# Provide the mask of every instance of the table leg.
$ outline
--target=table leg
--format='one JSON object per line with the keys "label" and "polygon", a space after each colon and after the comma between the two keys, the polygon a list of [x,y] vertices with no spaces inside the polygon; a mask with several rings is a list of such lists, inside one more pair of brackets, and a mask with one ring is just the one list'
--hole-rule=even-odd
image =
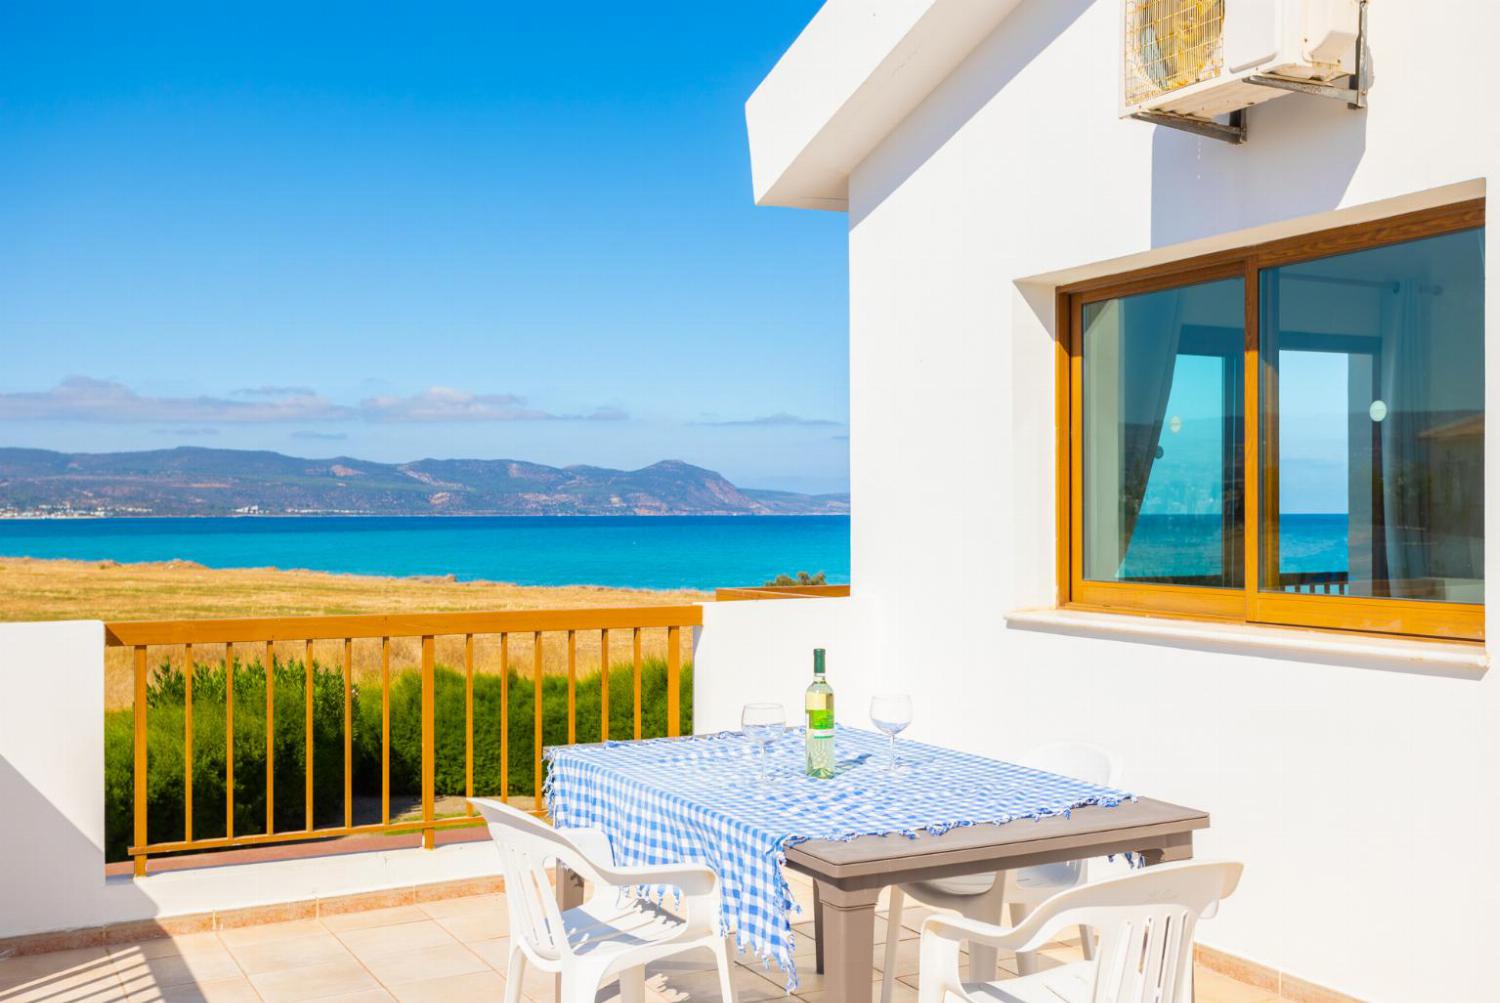
{"label": "table leg", "polygon": [[880,888],[846,891],[818,881],[820,906],[823,914],[823,936],[818,940],[824,956],[828,1003],[869,1003],[873,982],[875,911]]}
{"label": "table leg", "polygon": [[815,947],[815,971],[820,974],[824,972],[824,936],[823,914],[819,884],[814,881],[813,890],[813,912]]}
{"label": "table leg", "polygon": [[[564,912],[582,905],[584,898],[584,878],[560,862],[555,865],[555,893],[559,910]],[[554,977],[554,1001],[562,1001],[561,973]]]}
{"label": "table leg", "polygon": [[1143,850],[1137,851],[1144,865],[1148,867],[1164,863],[1189,860],[1193,857],[1192,832],[1168,835],[1159,845]]}

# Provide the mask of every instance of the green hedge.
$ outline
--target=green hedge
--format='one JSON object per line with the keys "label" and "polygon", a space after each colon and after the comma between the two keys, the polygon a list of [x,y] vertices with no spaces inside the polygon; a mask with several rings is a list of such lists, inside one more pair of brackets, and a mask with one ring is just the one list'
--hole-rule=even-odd
{"label": "green hedge", "polygon": [[[166,663],[156,669],[148,686],[148,835],[153,842],[182,839],[184,825],[185,677]],[[194,676],[193,802],[195,838],[223,837],[225,825],[225,676],[223,664],[198,664]],[[236,661],[234,675],[235,832],[241,834],[265,831],[266,673],[262,663]],[[275,820],[279,832],[305,826],[305,673],[301,660],[274,661]],[[314,662],[313,770],[315,824],[340,825],[343,818],[343,683],[341,670]],[[133,714],[126,708],[105,713],[106,859],[124,860],[133,829]],[[391,684],[391,788],[393,795],[417,795],[421,784],[421,680],[416,668],[393,673]],[[436,669],[436,794],[465,793],[465,689],[463,673],[442,666]],[[474,688],[475,794],[498,794],[500,787],[501,679],[496,674],[476,674]],[[354,686],[352,732],[354,794],[378,797],[381,789],[381,700],[379,686]],[[533,681],[509,672],[509,791],[517,795],[533,795]],[[666,664],[648,659],[642,673],[642,731],[647,738],[666,734]],[[543,682],[543,744],[567,742],[567,678],[547,675]],[[633,732],[633,686],[630,665],[613,666],[610,675],[610,735],[621,739]],[[600,688],[598,672],[578,677],[575,693],[577,741],[598,741],[600,729]],[[692,665],[687,663],[680,674],[683,732],[690,732],[692,719]]]}

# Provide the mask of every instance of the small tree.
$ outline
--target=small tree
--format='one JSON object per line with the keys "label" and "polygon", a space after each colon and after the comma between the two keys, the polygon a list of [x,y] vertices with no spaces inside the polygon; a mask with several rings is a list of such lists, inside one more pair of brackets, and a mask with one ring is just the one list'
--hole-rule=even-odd
{"label": "small tree", "polygon": [[798,571],[795,577],[785,574],[779,574],[775,579],[765,582],[765,586],[821,586],[826,584],[826,572],[820,571],[811,575],[805,571]]}

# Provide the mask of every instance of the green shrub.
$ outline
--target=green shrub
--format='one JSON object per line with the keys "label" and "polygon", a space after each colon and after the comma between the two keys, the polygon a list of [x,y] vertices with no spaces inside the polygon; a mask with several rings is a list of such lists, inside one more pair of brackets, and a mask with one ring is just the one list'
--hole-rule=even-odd
{"label": "green shrub", "polygon": [[[181,671],[163,664],[148,683],[148,836],[153,843],[184,838],[185,679]],[[199,664],[194,674],[193,810],[195,839],[222,837],[225,831],[225,675],[223,665]],[[265,832],[266,798],[266,672],[261,662],[236,662],[234,673],[234,813],[236,834]],[[305,669],[299,660],[274,661],[274,821],[279,832],[305,827]],[[340,670],[313,663],[313,800],[317,827],[341,824],[344,810],[343,679]],[[133,714],[128,708],[105,713],[106,859],[123,860],[133,832]],[[392,674],[390,689],[390,785],[393,795],[417,795],[421,787],[421,681],[418,669],[408,669]],[[465,794],[465,683],[463,673],[440,666],[435,671],[435,788],[438,796]],[[501,679],[495,674],[476,674],[474,682],[474,789],[477,796],[500,793]],[[378,686],[354,686],[352,694],[352,786],[356,796],[381,793],[381,698]],[[509,793],[534,795],[533,680],[512,670],[509,674]],[[648,659],[642,671],[642,735],[648,737],[666,735],[666,664]],[[567,679],[549,675],[543,679],[543,743],[552,746],[567,741]],[[610,736],[624,739],[633,735],[633,680],[629,664],[610,671]],[[597,672],[578,677],[575,692],[577,742],[600,740],[600,686]],[[692,730],[692,665],[680,673],[683,732]]]}

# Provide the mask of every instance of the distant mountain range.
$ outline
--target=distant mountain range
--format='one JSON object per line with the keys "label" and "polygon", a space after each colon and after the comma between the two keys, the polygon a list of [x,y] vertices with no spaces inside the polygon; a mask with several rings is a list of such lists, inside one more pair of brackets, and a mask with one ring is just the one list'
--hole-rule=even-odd
{"label": "distant mountain range", "polygon": [[182,447],[167,450],[115,453],[63,453],[36,449],[0,448],[0,514],[90,514],[179,516],[253,514],[675,515],[847,514],[849,495],[813,495],[739,488],[715,472],[672,459],[631,471],[588,466],[555,467],[513,460],[422,460],[396,465],[349,458],[303,459],[273,452]]}

